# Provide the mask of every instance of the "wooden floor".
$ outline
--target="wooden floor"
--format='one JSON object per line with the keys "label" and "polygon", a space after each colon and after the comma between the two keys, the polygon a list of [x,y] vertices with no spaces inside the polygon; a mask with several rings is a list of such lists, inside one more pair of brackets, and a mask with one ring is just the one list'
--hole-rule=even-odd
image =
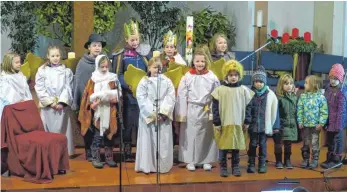
{"label": "wooden floor", "polygon": [[[242,177],[229,176],[228,178],[221,178],[219,175],[219,170],[217,166],[210,172],[206,172],[202,169],[198,169],[194,172],[190,172],[185,169],[183,165],[175,165],[169,173],[160,175],[160,181],[162,185],[162,191],[178,191],[182,192],[184,186],[186,191],[196,191],[200,192],[205,191],[231,191],[237,187],[237,191],[258,191],[277,187],[276,182],[285,178],[291,179],[300,180],[300,185],[306,187],[312,191],[321,191],[323,183],[323,176],[318,168],[316,171],[297,168],[290,170],[285,169],[279,170],[274,168],[274,163],[273,144],[272,139],[268,139],[268,172],[265,174],[246,174],[247,159],[246,155],[241,156],[241,163]],[[1,190],[15,190],[36,191],[40,190],[59,191],[117,191],[119,183],[119,168],[112,168],[106,167],[103,169],[94,169],[90,163],[84,160],[84,150],[77,149],[77,157],[70,160],[70,164],[71,170],[65,175],[57,175],[51,184],[38,184],[28,183],[17,177],[1,178]],[[155,191],[156,177],[155,173],[147,175],[142,173],[136,173],[134,170],[134,163],[123,163],[122,170],[122,182],[126,189],[125,191]],[[347,170],[343,167],[327,175],[330,180],[338,181],[332,187],[341,190],[347,190]],[[293,144],[293,148],[292,163],[297,167],[301,160],[300,150],[301,144]],[[326,148],[322,148],[320,158],[320,162],[324,161]],[[256,185],[251,185],[252,181],[260,183]],[[138,189],[130,190],[132,186]],[[101,190],[97,187],[106,187]],[[230,167],[230,160],[227,165]],[[242,151],[241,154],[246,154]],[[315,186],[316,184],[321,186]]]}

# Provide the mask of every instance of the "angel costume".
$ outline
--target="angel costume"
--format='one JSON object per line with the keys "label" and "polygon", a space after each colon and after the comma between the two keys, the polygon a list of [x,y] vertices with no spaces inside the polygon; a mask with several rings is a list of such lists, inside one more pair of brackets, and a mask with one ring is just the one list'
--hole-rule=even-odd
{"label": "angel costume", "polygon": [[7,105],[13,104],[21,101],[32,100],[32,96],[28,85],[26,77],[19,71],[18,73],[10,74],[3,71],[2,71],[0,75],[0,122],[1,120],[2,112],[4,107]]}
{"label": "angel costume", "polygon": [[136,95],[139,105],[140,111],[136,158],[135,165],[135,170],[145,172],[143,173],[157,172],[156,167],[157,163],[156,156],[157,143],[156,120],[156,106],[155,106],[158,95],[157,91],[158,82],[160,82],[159,91],[159,114],[164,118],[164,122],[160,122],[159,131],[159,168],[160,173],[167,173],[172,168],[173,162],[173,152],[172,127],[173,111],[175,104],[175,91],[172,82],[164,75],[160,75],[157,77],[150,77],[146,76],[142,78],[137,88]]}
{"label": "angel costume", "polygon": [[[118,79],[116,74],[107,71],[106,73],[102,74],[99,70],[99,62],[102,57],[107,57],[104,55],[98,55],[95,60],[95,70],[92,74],[92,77],[88,81],[83,94],[80,109],[78,120],[81,122],[81,134],[84,136],[90,128],[94,134],[93,139],[91,147],[92,157],[92,163],[95,168],[103,168],[103,164],[100,157],[100,147],[103,139],[105,147],[106,164],[111,167],[116,167],[117,165],[113,158],[113,136],[117,133],[116,104],[109,101],[113,98],[118,98],[118,91],[121,97],[121,90],[116,90],[121,87],[117,85]],[[100,103],[95,110],[91,109],[90,105],[98,98],[100,99]]]}
{"label": "angel costume", "polygon": [[[71,70],[64,65],[59,64],[57,65],[51,64],[40,66],[35,78],[35,90],[37,94],[39,101],[39,105],[41,109],[41,116],[44,126],[46,132],[60,133],[66,135],[68,142],[68,151],[69,155],[74,155],[74,142],[72,125],[71,120],[72,111],[70,106],[71,106],[73,98],[72,93],[73,78],[73,74]],[[60,111],[53,109],[50,105],[54,103],[64,105],[64,108]]]}
{"label": "angel costume", "polygon": [[179,150],[179,160],[189,164],[208,164],[217,161],[217,147],[213,137],[212,113],[211,108],[212,103],[211,98],[211,94],[214,90],[220,84],[218,79],[213,72],[207,70],[201,74],[197,74],[195,69],[191,69],[182,79],[179,85],[175,113],[175,119],[179,122],[186,122],[188,126],[182,126],[180,131]]}

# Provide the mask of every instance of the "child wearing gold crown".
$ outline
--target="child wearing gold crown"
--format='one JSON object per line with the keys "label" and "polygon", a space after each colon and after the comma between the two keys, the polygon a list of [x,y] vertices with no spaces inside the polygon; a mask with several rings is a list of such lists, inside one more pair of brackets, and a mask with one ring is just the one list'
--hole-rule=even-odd
{"label": "child wearing gold crown", "polygon": [[239,154],[239,150],[245,150],[246,148],[244,133],[242,127],[245,117],[246,107],[255,93],[245,86],[240,84],[243,77],[243,67],[237,60],[228,60],[223,67],[223,76],[226,78],[221,82],[221,86],[217,87],[212,93],[213,101],[212,109],[213,113],[213,123],[215,127],[215,138],[219,151],[220,177],[228,177],[227,166],[227,153],[230,149],[232,153],[232,175],[237,176],[241,176],[241,172],[239,166],[240,159]]}
{"label": "child wearing gold crown", "polygon": [[123,135],[124,144],[125,160],[128,161],[134,161],[134,158],[131,152],[132,134],[132,130],[138,128],[139,110],[138,104],[136,98],[134,98],[130,86],[126,84],[124,78],[124,74],[127,70],[128,66],[131,65],[144,71],[147,72],[147,68],[149,56],[151,48],[149,45],[140,44],[140,35],[138,23],[130,20],[129,24],[124,23],[124,36],[126,43],[125,48],[118,52],[113,54],[113,60],[112,58],[113,66],[117,68],[115,70],[118,75],[119,79],[123,92],[123,109],[123,113],[125,129]]}
{"label": "child wearing gold crown", "polygon": [[166,72],[168,67],[169,67],[169,62],[174,62],[178,64],[186,65],[186,62],[178,52],[177,49],[177,37],[170,29],[164,36],[164,43],[163,41],[164,50],[161,56],[163,66],[162,67],[163,72]]}

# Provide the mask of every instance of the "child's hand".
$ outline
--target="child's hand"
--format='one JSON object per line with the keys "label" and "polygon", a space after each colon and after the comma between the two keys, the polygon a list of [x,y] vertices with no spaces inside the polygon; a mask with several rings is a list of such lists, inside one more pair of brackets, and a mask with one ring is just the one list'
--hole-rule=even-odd
{"label": "child's hand", "polygon": [[53,103],[49,106],[55,110],[58,110],[56,109],[57,105],[56,103],[55,103]]}
{"label": "child's hand", "polygon": [[322,129],[322,125],[318,124],[317,126],[316,124],[316,130],[319,131]]}
{"label": "child's hand", "polygon": [[96,108],[100,103],[101,101],[98,97],[91,105],[90,107],[94,110],[96,110]]}
{"label": "child's hand", "polygon": [[64,108],[63,105],[59,104],[57,105],[56,106],[56,110],[60,111],[61,110]]}
{"label": "child's hand", "polygon": [[248,130],[249,126],[250,125],[243,124],[243,129],[244,131]]}
{"label": "child's hand", "polygon": [[299,129],[303,129],[303,125],[299,125]]}
{"label": "child's hand", "polygon": [[117,98],[113,98],[109,101],[112,103],[117,103],[118,101],[118,99]]}

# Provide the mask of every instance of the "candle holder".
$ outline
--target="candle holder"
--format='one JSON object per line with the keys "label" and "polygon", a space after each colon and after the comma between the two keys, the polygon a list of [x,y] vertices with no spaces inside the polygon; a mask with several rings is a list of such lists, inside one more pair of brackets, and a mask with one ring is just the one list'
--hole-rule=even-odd
{"label": "candle holder", "polygon": [[[257,48],[259,49],[261,47],[260,44],[261,32],[261,28],[266,27],[268,26],[264,25],[260,25],[262,26],[254,25],[252,26],[258,29],[257,31],[258,33],[258,37],[257,44],[258,44]],[[256,53],[258,54],[257,57],[257,66],[259,66],[260,60],[261,52]]]}

